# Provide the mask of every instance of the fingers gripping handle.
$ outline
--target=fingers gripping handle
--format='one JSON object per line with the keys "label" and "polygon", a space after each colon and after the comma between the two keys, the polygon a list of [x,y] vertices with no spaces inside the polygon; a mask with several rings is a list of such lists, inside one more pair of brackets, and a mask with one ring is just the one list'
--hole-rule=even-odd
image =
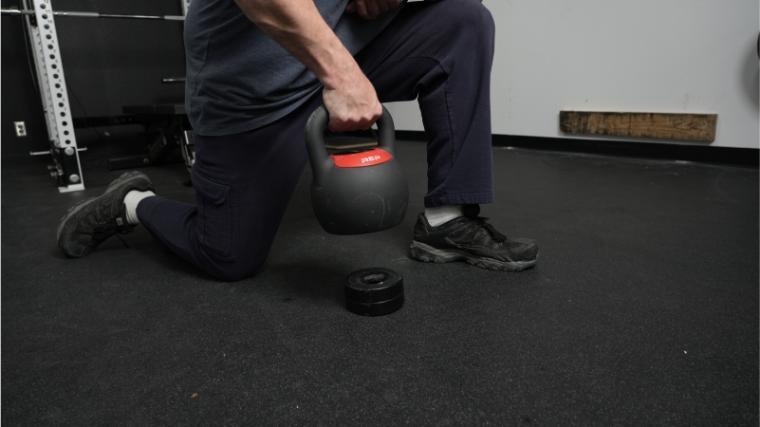
{"label": "fingers gripping handle", "polygon": [[[329,122],[329,118],[328,113],[324,106],[319,106],[312,114],[308,120],[306,126],[306,143],[313,172],[314,179],[317,183],[321,183],[321,178],[323,173],[332,168],[333,165],[325,147],[324,134]],[[378,147],[383,149],[395,157],[395,130],[393,120],[388,110],[383,106],[382,116],[377,122],[379,142],[378,140]]]}
{"label": "fingers gripping handle", "polygon": [[393,120],[388,110],[383,105],[381,118],[377,122],[379,142],[378,140],[378,147],[383,149],[388,152],[393,156],[395,156],[395,128]]}

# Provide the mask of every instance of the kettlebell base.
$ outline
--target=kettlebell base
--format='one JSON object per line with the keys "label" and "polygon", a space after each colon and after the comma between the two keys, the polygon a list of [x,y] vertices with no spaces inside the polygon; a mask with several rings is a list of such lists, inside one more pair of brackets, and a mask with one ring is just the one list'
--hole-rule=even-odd
{"label": "kettlebell base", "polygon": [[372,166],[352,168],[332,168],[323,178],[321,184],[313,182],[311,192],[313,210],[320,224],[328,233],[341,235],[362,234],[385,230],[402,223],[408,204],[408,186],[398,163],[393,161]]}
{"label": "kettlebell base", "polygon": [[333,224],[328,224],[320,222],[321,227],[329,234],[338,235],[355,235],[366,234],[383,231],[387,230],[396,226],[398,223],[394,224],[390,224],[380,227],[346,227],[344,226],[340,227]]}

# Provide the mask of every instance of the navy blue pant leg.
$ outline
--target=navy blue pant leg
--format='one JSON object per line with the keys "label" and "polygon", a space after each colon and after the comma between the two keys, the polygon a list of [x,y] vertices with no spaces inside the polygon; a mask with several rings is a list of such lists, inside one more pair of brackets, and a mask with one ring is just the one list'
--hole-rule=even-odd
{"label": "navy blue pant leg", "polygon": [[160,197],[153,197],[143,200],[138,206],[137,212],[141,222],[155,237],[171,250],[213,276],[223,280],[237,280],[253,275],[265,261],[288,202],[307,162],[304,135],[305,124],[310,114],[319,104],[321,97],[317,96],[283,119],[262,128],[236,135],[210,137],[196,136],[196,162],[191,173],[197,203],[193,205]]}
{"label": "navy blue pant leg", "polygon": [[[415,3],[407,5],[382,34],[357,56],[357,60],[375,86],[382,101],[410,100],[418,98],[427,135],[429,191],[425,199],[426,207],[447,204],[488,203],[492,201],[491,138],[489,88],[490,70],[493,52],[493,22],[489,13],[477,0],[443,0],[433,3]],[[265,260],[289,200],[307,161],[304,139],[304,127],[309,115],[322,101],[318,95],[293,113],[265,127],[241,134],[216,137],[197,136],[193,183],[196,194],[196,205],[155,197],[145,199],[138,205],[138,215],[143,225],[168,248],[210,275],[223,280],[237,280],[255,274]]]}
{"label": "navy blue pant leg", "polygon": [[437,2],[409,3],[382,34],[357,55],[357,61],[372,82],[382,102],[418,99],[428,143],[428,191],[424,204],[429,207],[451,204],[484,204],[493,202],[491,113],[490,104],[490,80],[494,49],[494,21],[489,11],[477,0],[441,0]]}

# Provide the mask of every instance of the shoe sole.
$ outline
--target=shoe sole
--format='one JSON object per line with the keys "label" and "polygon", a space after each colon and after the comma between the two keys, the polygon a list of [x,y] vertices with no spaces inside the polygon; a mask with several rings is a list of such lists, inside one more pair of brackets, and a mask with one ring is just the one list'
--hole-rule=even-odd
{"label": "shoe sole", "polygon": [[442,250],[417,241],[413,241],[410,245],[410,257],[421,262],[438,263],[446,263],[459,261],[463,261],[480,268],[496,271],[506,271],[515,272],[524,270],[535,266],[538,259],[538,254],[534,260],[524,261],[502,261],[491,258],[475,256],[464,251],[452,250]]}
{"label": "shoe sole", "polygon": [[76,215],[85,207],[96,200],[97,200],[97,197],[94,197],[81,202],[71,207],[61,219],[57,231],[56,236],[59,248],[61,248],[67,256],[74,258],[82,257],[88,254],[91,250],[86,250],[79,254],[73,254],[66,252],[61,244],[61,239],[64,229],[66,228],[65,225],[70,223],[70,219]]}
{"label": "shoe sole", "polygon": [[[56,233],[56,237],[59,248],[64,249],[60,243],[65,227],[65,225],[70,223],[69,220],[79,213],[84,208],[91,203],[97,200],[100,196],[98,196],[83,201],[69,208],[66,213],[62,216]],[[126,172],[110,183],[102,195],[106,194],[126,182],[138,176],[144,176],[144,174],[137,172]],[[80,254],[71,254],[64,251],[67,256],[74,258],[83,257],[90,253],[92,249],[88,248]]]}

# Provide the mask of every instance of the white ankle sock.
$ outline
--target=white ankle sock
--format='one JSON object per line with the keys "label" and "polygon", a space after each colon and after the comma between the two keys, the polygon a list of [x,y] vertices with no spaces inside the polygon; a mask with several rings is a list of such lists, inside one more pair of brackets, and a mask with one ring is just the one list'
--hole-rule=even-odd
{"label": "white ankle sock", "polygon": [[139,202],[148,197],[155,196],[155,193],[151,191],[141,191],[133,190],[128,192],[125,196],[124,200],[124,204],[126,208],[126,219],[129,224],[135,225],[140,223],[136,210]]}
{"label": "white ankle sock", "polygon": [[425,216],[428,222],[432,227],[436,227],[447,222],[463,215],[461,205],[446,205],[448,206],[443,206],[425,209]]}

